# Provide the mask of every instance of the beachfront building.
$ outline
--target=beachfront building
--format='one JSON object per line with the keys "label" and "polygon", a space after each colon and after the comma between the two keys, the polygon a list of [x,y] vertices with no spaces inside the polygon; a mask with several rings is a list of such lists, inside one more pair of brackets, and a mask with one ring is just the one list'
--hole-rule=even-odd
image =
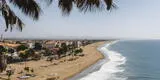
{"label": "beachfront building", "polygon": [[50,48],[54,48],[56,44],[56,41],[46,41],[43,45],[43,47],[50,49]]}
{"label": "beachfront building", "polygon": [[81,41],[77,41],[77,46],[78,48],[82,46],[82,42]]}
{"label": "beachfront building", "polygon": [[30,49],[31,47],[31,49],[35,47],[34,44],[35,43],[29,42],[28,45]]}

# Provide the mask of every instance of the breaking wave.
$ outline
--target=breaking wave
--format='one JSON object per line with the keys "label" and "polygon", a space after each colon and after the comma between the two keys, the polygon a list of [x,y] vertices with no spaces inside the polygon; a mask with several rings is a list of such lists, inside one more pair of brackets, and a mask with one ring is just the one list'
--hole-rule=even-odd
{"label": "breaking wave", "polygon": [[125,70],[124,64],[125,66],[126,60],[126,58],[119,53],[108,49],[111,45],[115,44],[117,42],[113,42],[109,44],[107,44],[104,46],[99,48],[99,49],[103,54],[107,56],[108,60],[106,63],[104,63],[98,71],[91,73],[84,77],[79,80],[125,80],[128,78],[123,74]]}

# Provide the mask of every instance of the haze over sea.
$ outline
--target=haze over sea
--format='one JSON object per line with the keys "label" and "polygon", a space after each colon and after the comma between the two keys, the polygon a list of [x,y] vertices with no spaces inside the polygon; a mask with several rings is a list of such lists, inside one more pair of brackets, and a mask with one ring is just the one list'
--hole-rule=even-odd
{"label": "haze over sea", "polygon": [[119,41],[115,43],[111,44],[108,44],[100,49],[103,52],[108,55],[108,57],[110,60],[101,66],[100,70],[99,70],[88,75],[80,79],[81,80],[160,80],[160,65],[159,61],[160,57],[160,40],[123,40],[124,41]]}

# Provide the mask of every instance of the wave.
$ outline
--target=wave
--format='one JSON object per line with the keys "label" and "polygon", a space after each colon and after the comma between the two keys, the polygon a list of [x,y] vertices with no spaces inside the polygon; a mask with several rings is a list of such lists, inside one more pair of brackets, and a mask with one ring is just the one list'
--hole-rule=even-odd
{"label": "wave", "polygon": [[108,44],[107,44],[104,46],[100,48],[98,48],[109,60],[109,61],[102,65],[100,69],[100,70],[97,71],[89,74],[86,76],[78,80],[125,80],[128,78],[123,75],[122,74],[125,70],[124,66],[121,65],[125,65],[126,61],[126,58],[119,53],[114,51],[109,50],[108,48],[112,45],[118,42],[116,41]]}

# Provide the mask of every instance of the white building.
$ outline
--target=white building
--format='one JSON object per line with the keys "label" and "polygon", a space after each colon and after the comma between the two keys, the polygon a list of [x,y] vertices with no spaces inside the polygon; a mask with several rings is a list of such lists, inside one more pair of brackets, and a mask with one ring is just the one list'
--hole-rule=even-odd
{"label": "white building", "polygon": [[28,43],[29,47],[30,48],[34,48],[34,46],[35,48],[34,43]]}

